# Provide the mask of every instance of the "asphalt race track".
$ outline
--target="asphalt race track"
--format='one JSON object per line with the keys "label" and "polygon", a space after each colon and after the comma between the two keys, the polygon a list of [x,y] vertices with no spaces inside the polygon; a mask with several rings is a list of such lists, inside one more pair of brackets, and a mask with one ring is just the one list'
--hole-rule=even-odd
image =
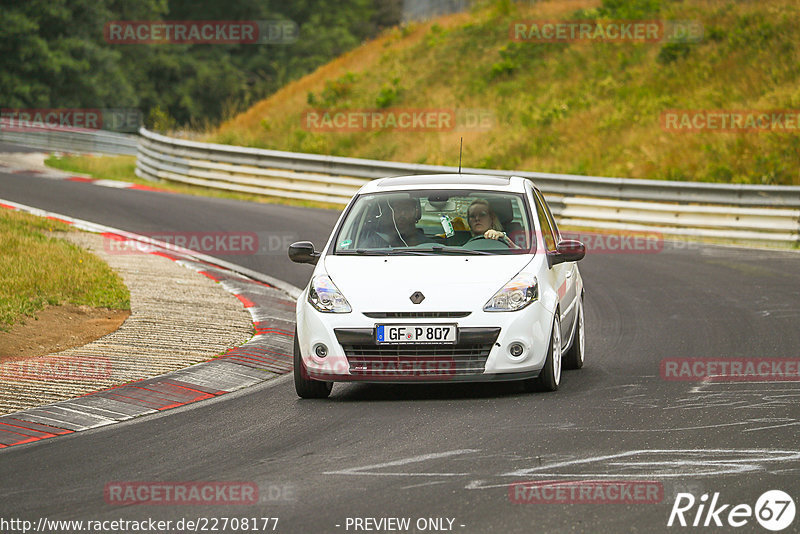
{"label": "asphalt race track", "polygon": [[[589,254],[580,264],[586,287],[587,366],[566,373],[558,393],[525,394],[514,384],[387,386],[337,383],[328,401],[300,401],[287,377],[214,400],[107,427],[0,451],[0,517],[37,521],[41,518],[88,520],[140,519],[171,520],[206,518],[279,518],[275,532],[298,533],[362,532],[377,523],[362,522],[359,530],[354,519],[410,518],[411,532],[438,530],[468,533],[729,531],[733,528],[666,526],[676,494],[686,492],[697,498],[719,492],[718,503],[731,505],[718,517],[725,522],[733,505],[753,506],[766,490],[783,490],[800,505],[800,394],[798,382],[709,382],[664,380],[659,369],[664,358],[800,358],[800,253],[667,243],[661,252],[646,254]],[[337,212],[142,191],[123,190],[21,174],[0,174],[0,198],[139,233],[244,231],[312,241],[321,248],[338,216]],[[251,505],[117,505],[104,499],[106,484],[122,481],[247,481],[259,486],[259,503]],[[596,481],[659,482],[664,494],[654,503],[579,504],[512,502],[508,485],[523,481]],[[307,282],[312,267],[293,265],[278,247],[255,254],[223,258],[302,287]],[[737,532],[767,532],[752,516]],[[800,532],[800,517],[785,532]],[[698,505],[685,513],[691,523]]]}

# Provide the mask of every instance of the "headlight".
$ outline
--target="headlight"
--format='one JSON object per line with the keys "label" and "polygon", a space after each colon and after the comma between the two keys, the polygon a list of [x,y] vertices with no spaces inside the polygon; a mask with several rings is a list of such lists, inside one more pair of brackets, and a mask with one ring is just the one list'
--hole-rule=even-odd
{"label": "headlight", "polygon": [[533,274],[520,273],[503,287],[488,301],[484,307],[484,311],[515,311],[523,308],[538,299],[538,280]]}
{"label": "headlight", "polygon": [[332,281],[328,275],[320,275],[313,278],[311,281],[308,294],[308,302],[316,309],[321,312],[336,313],[347,313],[351,312],[351,307],[345,298]]}

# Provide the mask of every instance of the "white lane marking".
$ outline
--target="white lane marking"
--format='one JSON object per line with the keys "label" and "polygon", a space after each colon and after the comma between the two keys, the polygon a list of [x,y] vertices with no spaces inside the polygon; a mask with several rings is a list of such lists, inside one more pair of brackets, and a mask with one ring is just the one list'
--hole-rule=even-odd
{"label": "white lane marking", "polygon": [[626,384],[618,387],[625,388],[625,395],[612,399],[611,403],[620,403],[640,409],[654,408],[662,410],[689,410],[694,409],[707,411],[709,407],[733,407],[741,409],[774,409],[778,407],[795,407],[800,399],[800,389],[793,385],[785,382],[766,381],[762,382],[724,382],[707,380],[690,386],[684,397],[677,399],[655,398],[640,384]]}
{"label": "white lane marking", "polygon": [[743,432],[748,432],[764,430],[769,429],[779,428],[787,426],[792,426],[800,424],[800,421],[793,421],[795,422],[786,423],[772,426],[756,428],[743,430]]}
{"label": "white lane marking", "polygon": [[[620,453],[566,461],[540,467],[517,470],[497,475],[501,477],[519,477],[562,479],[646,479],[651,478],[662,479],[725,475],[767,471],[766,463],[800,461],[800,451],[771,450],[767,449],[710,449],[656,450],[637,450]],[[509,488],[510,482],[490,484],[487,480],[478,479],[467,483],[464,489],[480,489]],[[690,460],[655,458],[640,461],[632,461],[624,459],[646,454],[697,457]],[[580,473],[566,472],[558,469],[588,464],[594,462],[599,462],[598,468]],[[770,472],[796,472],[798,468],[784,469]],[[721,455],[741,455],[731,458],[720,459]],[[636,473],[622,471],[636,469]]]}
{"label": "white lane marking", "polygon": [[[764,470],[760,463],[793,461],[800,460],[800,451],[760,449],[655,449],[649,450],[646,449],[566,461],[554,464],[517,470],[502,474],[499,476],[544,476],[577,477],[621,478],[654,476],[661,477],[678,477],[690,475],[719,475]],[[629,466],[652,466],[654,470],[631,474],[609,474],[607,469],[597,473],[570,474],[553,472],[559,468],[570,467],[609,460],[620,460],[645,455],[667,456],[667,458],[654,458],[642,461],[609,461],[607,465],[624,467]],[[665,472],[659,468],[666,465],[672,465],[684,468],[677,472]],[[681,460],[669,460],[676,455],[685,455],[687,459]],[[733,458],[720,459],[720,455],[734,455]],[[687,472],[686,468],[692,469],[698,467],[698,472]]]}
{"label": "white lane marking", "polygon": [[[753,380],[741,381],[734,381],[712,380],[716,375],[706,377],[696,385],[690,388],[689,394],[710,394],[705,390],[713,388],[728,389],[723,393],[735,393],[744,392],[746,393],[759,391],[763,391],[762,384],[767,384],[775,386],[785,386],[798,383],[794,381],[766,380],[757,381]],[[770,389],[768,393],[775,391],[790,391],[797,392],[797,387],[792,388],[778,389]],[[750,386],[758,386],[754,389],[750,389]],[[737,389],[729,389],[733,387]]]}
{"label": "white lane marking", "polygon": [[[733,406],[744,409],[773,409],[777,407],[794,407],[800,399],[800,389],[782,384],[779,388],[775,382],[759,383],[747,382],[749,383],[707,383],[692,388],[689,393],[693,396],[676,400],[674,406],[664,406],[663,409],[700,409],[707,410],[709,406],[724,406],[729,407]],[[766,387],[762,384],[768,384],[774,387]]]}
{"label": "white lane marking", "polygon": [[[648,433],[653,432],[658,433],[682,431],[688,431],[756,424],[775,423],[782,423],[774,426],[765,426],[741,430],[744,432],[749,432],[758,431],[785,426],[800,424],[800,421],[792,418],[756,418],[742,421],[726,423],[719,423],[686,427],[675,427],[639,429],[610,429],[581,427],[566,425],[560,425],[555,428],[558,430],[572,430],[586,432],[629,433]],[[547,424],[548,428],[553,427]]]}
{"label": "white lane marking", "polygon": [[399,489],[409,489],[427,486],[442,484],[446,483],[446,481],[431,481],[402,487]]}
{"label": "white lane marking", "polygon": [[[543,466],[539,457],[537,466],[488,475],[493,478],[562,479],[654,479],[669,480],[690,477],[706,477],[761,472],[776,473],[775,468],[770,469],[769,464],[783,464],[773,466],[781,472],[797,472],[800,468],[785,464],[800,461],[800,451],[769,449],[642,449],[616,453],[557,461]],[[466,476],[471,473],[411,472],[379,472],[380,469],[481,452],[477,449],[462,449],[417,456],[371,465],[326,472],[324,474],[383,476],[412,476],[443,477]],[[465,489],[480,489],[509,488],[510,482],[492,483],[491,478],[474,480],[466,482]],[[444,483],[444,479],[406,486],[401,489],[407,489]]]}
{"label": "white lane marking", "polygon": [[411,457],[382,463],[359,467],[349,468],[343,470],[322,472],[323,474],[356,475],[387,476],[461,476],[470,475],[470,473],[437,473],[393,472],[372,472],[375,470],[390,467],[402,466],[414,463],[418,463],[430,460],[450,457],[454,456],[479,452],[479,449],[458,449],[439,453],[435,453]]}

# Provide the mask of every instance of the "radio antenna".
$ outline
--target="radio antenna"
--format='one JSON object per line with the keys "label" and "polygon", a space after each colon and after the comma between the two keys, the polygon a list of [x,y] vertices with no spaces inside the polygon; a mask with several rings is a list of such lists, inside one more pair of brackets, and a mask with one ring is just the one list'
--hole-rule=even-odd
{"label": "radio antenna", "polygon": [[461,137],[460,140],[460,144],[459,163],[459,168],[458,173],[461,174],[462,162],[463,142],[463,137]]}

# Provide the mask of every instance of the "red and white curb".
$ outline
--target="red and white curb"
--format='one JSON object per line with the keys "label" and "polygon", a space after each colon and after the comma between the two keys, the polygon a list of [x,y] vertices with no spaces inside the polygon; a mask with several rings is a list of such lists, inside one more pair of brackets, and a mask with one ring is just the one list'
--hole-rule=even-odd
{"label": "red and white curb", "polygon": [[295,301],[302,290],[287,283],[224,261],[129,232],[0,199],[0,207],[22,211],[64,222],[80,229],[102,234],[111,239],[138,241],[152,246],[152,254],[163,256],[219,282],[222,287],[236,296],[253,317],[255,335],[251,340],[219,357],[175,372],[99,391],[80,397],[6,415],[0,417],[0,449],[103,426],[212,398],[269,380],[291,371],[293,342]]}
{"label": "red and white curb", "polygon": [[129,189],[168,193],[175,193],[168,190],[150,186],[122,181],[105,179],[96,179],[88,177],[76,176],[71,176],[63,179],[67,181],[86,183],[99,186],[121,189]]}
{"label": "red and white curb", "polygon": [[104,179],[96,179],[88,176],[66,173],[57,169],[37,169],[10,165],[0,162],[0,171],[8,174],[29,175],[34,175],[44,178],[62,180],[83,183],[110,188],[138,190],[167,193],[175,193],[172,191],[152,186],[116,180]]}

